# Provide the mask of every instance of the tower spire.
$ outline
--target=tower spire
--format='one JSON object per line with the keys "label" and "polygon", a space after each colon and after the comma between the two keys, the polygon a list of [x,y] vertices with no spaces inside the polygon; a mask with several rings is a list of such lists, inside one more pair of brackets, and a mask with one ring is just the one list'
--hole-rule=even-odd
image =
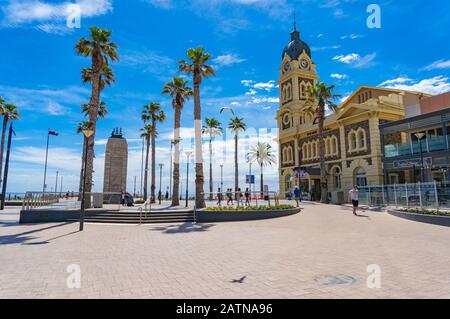
{"label": "tower spire", "polygon": [[296,13],[294,9],[294,31],[297,31],[296,26]]}

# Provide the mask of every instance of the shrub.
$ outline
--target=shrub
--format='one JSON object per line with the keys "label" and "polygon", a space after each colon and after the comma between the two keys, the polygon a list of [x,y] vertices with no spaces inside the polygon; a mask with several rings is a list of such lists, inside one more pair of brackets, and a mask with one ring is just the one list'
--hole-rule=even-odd
{"label": "shrub", "polygon": [[400,209],[400,211],[405,212],[418,214],[427,215],[442,216],[446,216],[450,217],[450,212],[448,211],[429,210],[425,209],[415,208],[417,209]]}

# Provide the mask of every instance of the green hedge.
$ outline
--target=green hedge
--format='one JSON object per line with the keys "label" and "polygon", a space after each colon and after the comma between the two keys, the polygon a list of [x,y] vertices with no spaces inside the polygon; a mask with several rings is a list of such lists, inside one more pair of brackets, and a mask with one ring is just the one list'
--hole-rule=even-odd
{"label": "green hedge", "polygon": [[399,211],[405,212],[419,214],[425,215],[444,216],[450,217],[450,212],[446,211],[431,210],[421,209],[402,209]]}
{"label": "green hedge", "polygon": [[295,207],[291,205],[278,205],[276,206],[261,206],[255,207],[257,206],[253,206],[247,207],[249,206],[243,207],[209,207],[205,210],[207,211],[264,211],[283,210],[287,210],[292,209]]}

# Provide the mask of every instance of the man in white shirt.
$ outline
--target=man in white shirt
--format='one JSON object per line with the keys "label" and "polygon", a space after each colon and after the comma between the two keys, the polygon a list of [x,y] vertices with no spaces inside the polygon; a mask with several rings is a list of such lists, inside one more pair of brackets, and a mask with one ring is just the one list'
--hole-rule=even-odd
{"label": "man in white shirt", "polygon": [[353,205],[353,213],[355,216],[359,216],[357,215],[357,211],[359,204],[359,191],[357,186],[355,185],[352,190],[349,191],[349,201],[350,199]]}

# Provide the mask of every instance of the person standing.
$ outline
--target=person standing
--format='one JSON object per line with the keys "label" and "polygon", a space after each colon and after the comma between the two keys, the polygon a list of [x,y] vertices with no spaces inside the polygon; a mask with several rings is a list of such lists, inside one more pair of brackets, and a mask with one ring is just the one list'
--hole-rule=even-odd
{"label": "person standing", "polygon": [[296,203],[297,207],[299,207],[299,205],[301,198],[301,192],[298,186],[296,186],[294,190],[294,196]]}
{"label": "person standing", "polygon": [[356,184],[349,192],[349,200],[351,200],[353,207],[353,214],[356,216],[358,216],[357,212],[359,205],[359,192],[358,187]]}
{"label": "person standing", "polygon": [[218,201],[217,203],[218,207],[221,207],[222,198],[223,194],[222,196],[222,192],[221,188],[218,188],[217,197],[218,197]]}
{"label": "person standing", "polygon": [[239,208],[242,204],[243,207],[243,203],[242,199],[243,195],[240,188],[239,187],[236,194],[237,205]]}
{"label": "person standing", "polygon": [[251,195],[249,189],[250,188],[246,188],[245,195],[246,200],[245,205],[247,206],[251,206],[250,197]]}
{"label": "person standing", "polygon": [[231,191],[231,189],[227,189],[227,206],[229,206],[230,202],[233,207],[232,189]]}

